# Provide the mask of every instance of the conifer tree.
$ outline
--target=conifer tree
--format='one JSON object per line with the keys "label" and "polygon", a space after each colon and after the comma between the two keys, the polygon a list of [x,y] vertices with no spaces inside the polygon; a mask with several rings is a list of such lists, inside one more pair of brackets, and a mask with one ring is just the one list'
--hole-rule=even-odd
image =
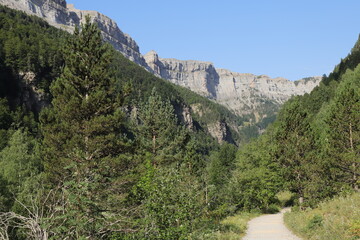
{"label": "conifer tree", "polygon": [[279,120],[274,133],[274,139],[276,142],[274,153],[274,157],[279,164],[284,177],[287,181],[288,187],[293,191],[297,193],[301,203],[305,195],[304,190],[309,180],[311,159],[309,154],[312,152],[314,144],[314,140],[310,132],[312,131],[308,112],[302,105],[299,97],[295,97],[284,105],[278,119]]}
{"label": "conifer tree", "polygon": [[330,157],[333,161],[334,166],[339,169],[338,180],[346,184],[350,184],[353,189],[359,190],[360,162],[360,67],[358,67],[353,71],[348,71],[343,77],[343,81],[337,90],[337,93],[333,102],[330,108],[329,114],[325,120],[329,127],[328,137],[329,145],[329,153]]}
{"label": "conifer tree", "polygon": [[16,196],[19,192],[23,190],[23,185],[25,181],[29,178],[33,177],[40,172],[41,166],[40,162],[35,153],[35,147],[36,141],[29,136],[25,131],[19,129],[13,133],[10,139],[7,147],[3,149],[0,153],[0,173],[3,177],[8,183],[8,187],[12,194]]}
{"label": "conifer tree", "polygon": [[[65,224],[66,228],[58,228],[66,236],[76,238],[97,239],[118,226],[109,222],[109,212],[112,206],[118,202],[109,202],[115,194],[121,194],[121,184],[117,184],[116,180],[124,170],[126,163],[121,154],[126,147],[121,130],[123,123],[123,116],[116,96],[115,81],[112,77],[110,65],[112,60],[112,52],[108,45],[103,43],[100,32],[96,25],[90,23],[90,18],[86,17],[86,23],[81,26],[81,31],[76,29],[73,37],[69,41],[65,50],[65,67],[62,74],[51,86],[51,92],[53,96],[52,107],[43,112],[41,119],[44,142],[44,159],[46,171],[53,185],[63,185],[63,191],[67,197],[64,211],[66,219]],[[116,215],[116,211],[112,208],[112,219]]]}
{"label": "conifer tree", "polygon": [[153,164],[155,165],[173,162],[180,159],[180,155],[185,146],[187,134],[185,129],[177,126],[177,119],[174,112],[174,108],[169,101],[163,100],[154,87],[147,102],[140,106],[139,113],[140,124],[138,128],[138,137],[140,141],[141,149],[153,154]]}

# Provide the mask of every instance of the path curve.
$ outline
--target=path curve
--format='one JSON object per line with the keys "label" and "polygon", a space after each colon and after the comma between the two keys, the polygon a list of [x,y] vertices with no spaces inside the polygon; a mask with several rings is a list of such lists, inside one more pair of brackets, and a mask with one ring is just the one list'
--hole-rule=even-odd
{"label": "path curve", "polygon": [[286,228],[283,221],[283,214],[291,209],[287,208],[276,214],[265,215],[252,219],[248,224],[248,228],[247,233],[243,240],[301,240],[301,238],[297,237]]}

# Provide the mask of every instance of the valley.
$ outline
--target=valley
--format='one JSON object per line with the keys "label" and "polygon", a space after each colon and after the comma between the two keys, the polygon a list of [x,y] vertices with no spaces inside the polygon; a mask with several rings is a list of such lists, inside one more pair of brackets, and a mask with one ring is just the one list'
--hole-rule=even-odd
{"label": "valley", "polygon": [[[64,0],[0,0],[0,240],[92,239],[119,240],[169,240],[176,239],[203,240],[250,239],[293,238],[280,221],[284,215],[286,226],[304,239],[358,239],[360,235],[358,207],[360,172],[360,39],[329,75],[310,77],[296,81],[248,73],[238,73],[217,67],[211,62],[162,58],[154,50],[142,56],[140,48],[130,36],[122,32],[115,21],[97,11],[79,10]],[[283,215],[283,208],[292,209]]]}

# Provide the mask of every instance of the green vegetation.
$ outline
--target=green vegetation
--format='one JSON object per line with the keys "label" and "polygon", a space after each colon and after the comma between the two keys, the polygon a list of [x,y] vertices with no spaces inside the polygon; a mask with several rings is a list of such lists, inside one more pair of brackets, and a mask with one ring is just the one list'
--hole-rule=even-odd
{"label": "green vegetation", "polygon": [[[158,78],[125,58],[102,40],[98,28],[88,21],[71,35],[51,27],[40,19],[0,6],[0,229],[0,238],[17,240],[50,238],[59,239],[237,239],[245,230],[246,222],[261,212],[274,213],[281,207],[297,204],[299,209],[314,208],[321,202],[342,195],[353,195],[322,204],[316,210],[299,211],[288,215],[288,221],[299,233],[315,235],[322,231],[331,236],[338,233],[356,240],[359,234],[358,197],[360,169],[360,43],[356,44],[352,51],[312,93],[293,98],[283,106],[274,123],[256,140],[257,134],[275,119],[270,113],[277,107],[268,102],[263,103],[267,117],[255,126],[250,124],[255,115],[239,118],[225,108],[184,88],[177,86]],[[221,146],[209,134],[208,126],[221,122],[229,132]],[[343,206],[348,218],[338,224],[334,219],[341,218],[336,201]],[[184,109],[191,109],[192,122],[185,122],[183,115]],[[333,223],[338,225],[340,230],[327,230]],[[301,223],[297,223],[293,216],[299,216]],[[35,78],[25,77],[28,73]]]}
{"label": "green vegetation", "polygon": [[[231,196],[233,202],[237,207],[252,208],[263,208],[278,201],[275,196],[279,190],[290,190],[298,199],[302,207],[313,206],[325,199],[341,194],[359,190],[360,158],[360,77],[360,65],[352,70],[348,70],[337,79],[331,74],[332,81],[325,77],[322,84],[310,94],[293,98],[284,104],[274,124],[268,128],[265,134],[240,150],[237,159],[237,168],[234,172],[233,177]],[[351,56],[356,55],[353,49]],[[359,64],[360,58],[357,58]]]}
{"label": "green vegetation", "polygon": [[262,213],[254,211],[252,212],[242,212],[233,216],[230,216],[226,218],[221,221],[218,227],[219,229],[216,231],[207,233],[203,233],[203,235],[200,235],[193,239],[205,240],[209,239],[210,240],[240,240],[245,234],[247,229],[247,225],[250,220],[260,215]]}
{"label": "green vegetation", "polygon": [[[98,28],[88,22],[71,35],[51,27],[40,19],[0,6],[1,27],[0,62],[1,77],[0,124],[1,141],[0,146],[0,239],[21,239],[50,237],[66,239],[182,239],[199,229],[209,229],[208,224],[215,226],[210,207],[215,200],[208,198],[207,168],[210,151],[216,153],[219,146],[208,134],[207,125],[219,121],[228,124],[229,135],[228,140],[234,143],[239,140],[237,133],[229,126],[236,127],[242,120],[224,108],[183,88],[177,87],[154,76],[124,57],[102,41]],[[198,105],[202,114],[193,113],[193,127],[182,121],[182,109],[191,104]],[[40,101],[51,102],[48,108],[42,109],[36,99],[41,95]],[[23,78],[29,72],[35,78]],[[236,147],[230,146],[234,156]]]}
{"label": "green vegetation", "polygon": [[304,211],[293,211],[285,214],[285,223],[290,229],[301,236],[305,239],[311,240],[315,239],[320,240],[332,239],[337,240],[347,240],[345,239],[354,240],[360,238],[360,226],[359,222],[360,218],[360,197],[359,192],[345,197],[336,197],[336,198],[322,203],[317,207],[313,209],[308,209]]}
{"label": "green vegetation", "polygon": [[62,31],[49,26],[47,23],[36,17],[28,16],[18,11],[14,11],[0,5],[0,94],[0,98],[8,97],[10,101],[16,98],[20,98],[21,90],[19,87],[18,79],[20,73],[33,72],[36,76],[35,80],[38,86],[48,91],[51,81],[59,75],[63,62],[62,51],[58,51],[64,43],[65,38],[68,34]]}

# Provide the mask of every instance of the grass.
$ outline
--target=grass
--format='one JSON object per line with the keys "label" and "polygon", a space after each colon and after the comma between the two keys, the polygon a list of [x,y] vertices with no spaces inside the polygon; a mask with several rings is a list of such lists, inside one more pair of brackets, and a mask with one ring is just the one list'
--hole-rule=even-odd
{"label": "grass", "polygon": [[353,240],[360,239],[360,193],[356,193],[345,197],[340,197],[321,203],[316,209],[309,209],[302,211],[295,211],[285,214],[285,223],[293,232],[307,240]]}
{"label": "grass", "polygon": [[247,229],[247,225],[249,221],[253,218],[261,215],[261,213],[259,212],[243,212],[234,216],[230,216],[221,221],[220,226],[220,230],[214,233],[211,239],[222,240],[240,240],[245,234]]}

